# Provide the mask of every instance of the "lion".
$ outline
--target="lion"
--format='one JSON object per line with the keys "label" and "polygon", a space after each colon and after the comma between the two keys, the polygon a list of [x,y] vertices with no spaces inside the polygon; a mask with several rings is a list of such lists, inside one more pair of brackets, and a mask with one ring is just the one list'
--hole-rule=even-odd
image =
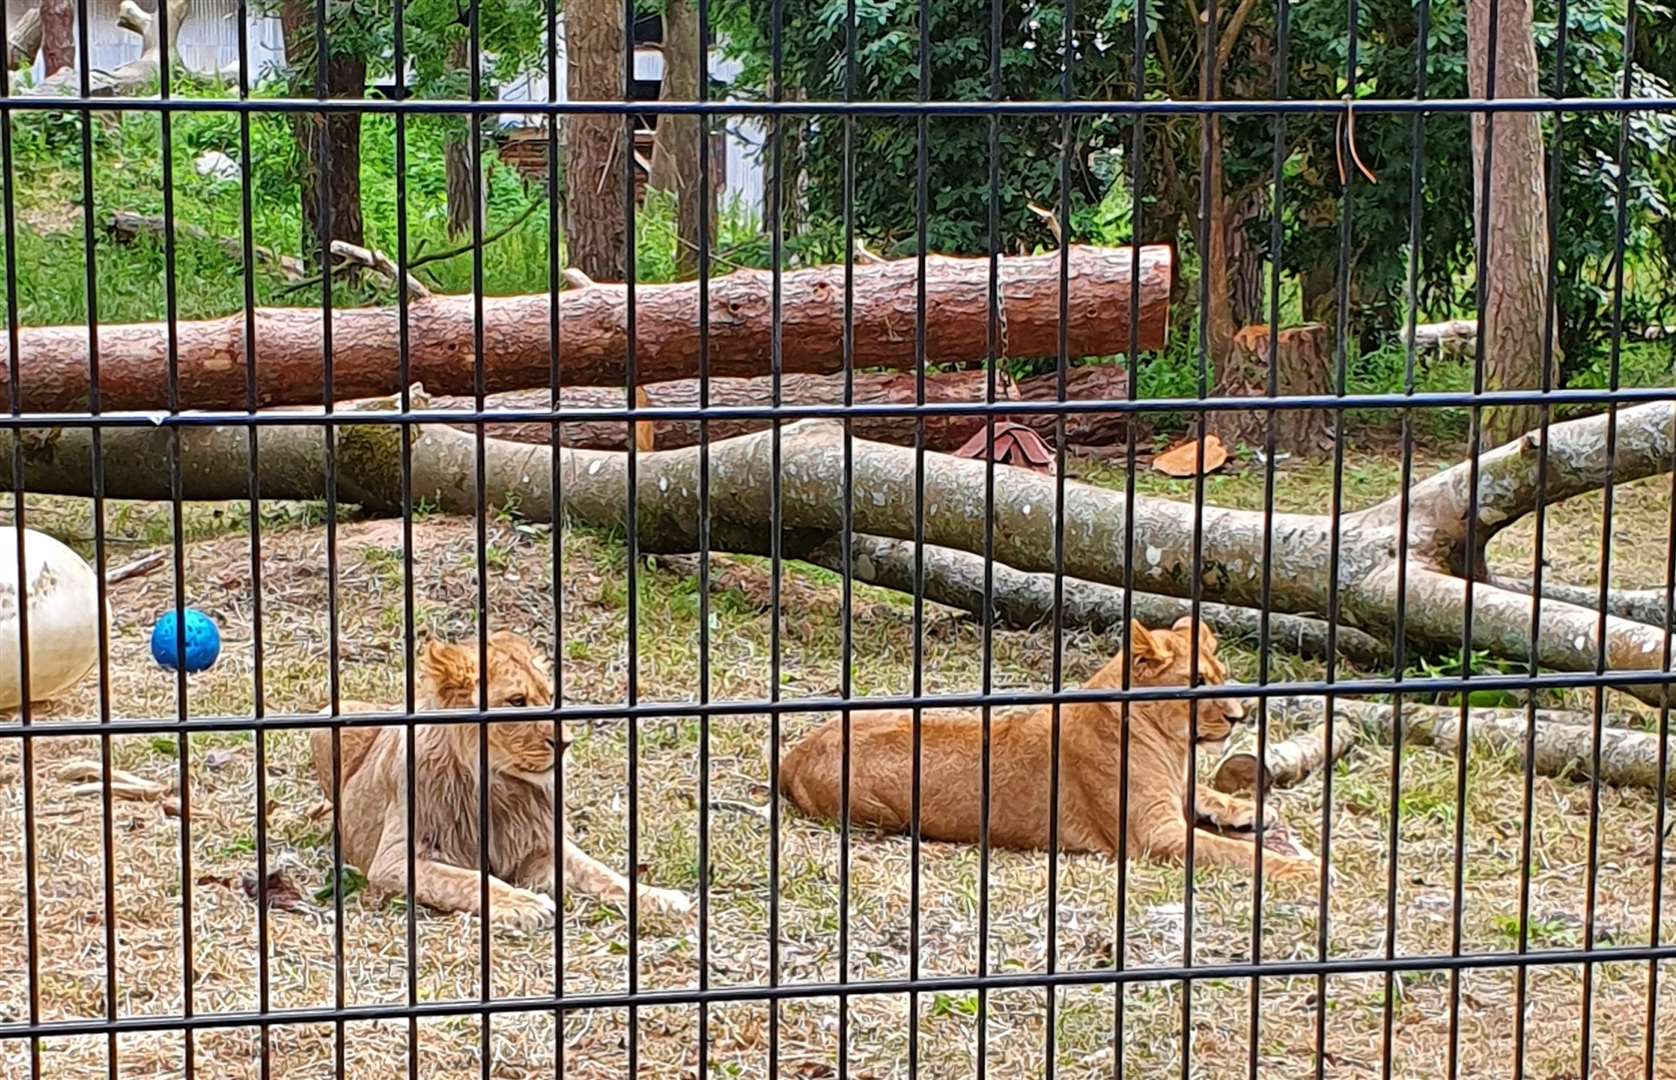
{"label": "lion", "polygon": [[[1255,843],[1198,828],[1186,816],[1190,724],[1187,700],[1132,702],[1129,707],[1127,850],[1165,861],[1183,862],[1191,826],[1197,864],[1249,869],[1254,862]],[[1118,792],[1123,781],[1122,706],[1115,701],[1061,704],[1058,844],[1064,851],[1116,855],[1119,849]],[[992,718],[989,842],[1005,849],[1045,850],[1049,845],[1052,705]],[[920,834],[929,840],[971,843],[980,840],[981,713],[936,714],[922,713]],[[899,833],[911,828],[913,716],[910,710],[858,711],[851,720],[850,817],[853,824]],[[783,757],[779,789],[805,814],[832,822],[840,816],[843,734],[842,717],[832,718],[794,745]],[[1188,686],[1193,653],[1189,618],[1182,618],[1169,630],[1149,630],[1137,621],[1132,624],[1133,687]],[[1254,802],[1198,785],[1196,816],[1224,829],[1249,830],[1257,819]],[[1243,706],[1232,698],[1199,701],[1196,733],[1201,743],[1221,743],[1244,717]],[[1198,653],[1199,683],[1221,685],[1227,678],[1213,633],[1201,624]],[[1302,879],[1319,873],[1313,859],[1269,853],[1263,863],[1272,876]],[[1090,688],[1121,688],[1125,659],[1121,651],[1085,684]]]}
{"label": "lion", "polygon": [[[495,925],[526,929],[552,926],[556,919],[555,808],[554,775],[572,739],[564,726],[546,718],[490,723],[488,730],[489,800],[491,808],[488,885],[490,920]],[[413,854],[416,900],[437,910],[481,914],[482,879],[479,869],[479,726],[469,723],[419,725],[414,727],[418,842]],[[408,855],[406,727],[343,727],[339,735],[343,861],[363,870],[370,884],[388,892],[406,892]],[[547,663],[527,639],[506,631],[488,637],[488,706],[496,710],[551,707],[555,697]],[[416,656],[418,712],[476,708],[479,701],[478,646],[433,642],[423,645]],[[604,902],[625,903],[629,894],[627,878],[586,854],[566,836],[561,847],[565,888]],[[331,729],[317,729],[312,736],[313,769],[329,802],[333,788]],[[647,886],[637,892],[643,910],[682,915],[691,908],[685,893]],[[378,706],[348,700],[339,704],[342,712],[380,711]]]}

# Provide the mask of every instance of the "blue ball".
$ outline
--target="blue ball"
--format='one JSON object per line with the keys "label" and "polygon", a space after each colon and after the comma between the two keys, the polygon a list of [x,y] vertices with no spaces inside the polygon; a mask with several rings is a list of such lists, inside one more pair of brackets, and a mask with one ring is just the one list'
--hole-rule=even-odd
{"label": "blue ball", "polygon": [[199,610],[189,608],[184,611],[184,664],[177,654],[179,639],[175,610],[166,611],[157,621],[152,632],[150,646],[153,657],[162,666],[170,670],[184,669],[188,673],[202,672],[212,666],[218,658],[221,644],[219,629],[210,617]]}

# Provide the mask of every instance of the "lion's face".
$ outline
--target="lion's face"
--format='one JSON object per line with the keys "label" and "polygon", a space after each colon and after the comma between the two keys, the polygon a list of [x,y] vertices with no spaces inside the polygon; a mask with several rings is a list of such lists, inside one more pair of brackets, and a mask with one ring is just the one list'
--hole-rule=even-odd
{"label": "lion's face", "polygon": [[[1168,630],[1149,630],[1137,621],[1131,627],[1132,687],[1156,687],[1198,685],[1218,686],[1227,683],[1228,671],[1217,655],[1217,640],[1212,630],[1201,621],[1198,634],[1196,684],[1194,677],[1194,645],[1189,617],[1182,617]],[[1197,733],[1200,743],[1224,741],[1246,714],[1239,698],[1201,699],[1197,711]],[[1132,706],[1131,715],[1145,715],[1167,730],[1166,734],[1185,743],[1190,733],[1190,710],[1177,703],[1149,702]],[[1087,685],[1099,687],[1120,687],[1125,659],[1120,652]]]}
{"label": "lion's face", "polygon": [[[487,704],[491,710],[549,709],[555,699],[547,661],[525,637],[502,631],[490,635],[487,646]],[[488,726],[489,764],[494,771],[538,783],[550,783],[558,760],[571,742],[568,731],[548,718],[525,721],[496,721]],[[418,656],[419,698],[422,709],[475,709],[479,706],[480,694],[477,642],[458,644],[429,642]]]}

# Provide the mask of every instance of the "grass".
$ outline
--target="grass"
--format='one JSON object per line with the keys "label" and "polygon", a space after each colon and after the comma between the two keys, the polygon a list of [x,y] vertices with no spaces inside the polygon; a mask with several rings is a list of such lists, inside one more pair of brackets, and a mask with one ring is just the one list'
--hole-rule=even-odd
{"label": "grass", "polygon": [[[552,533],[497,514],[486,526],[498,563],[489,577],[489,624],[528,633],[561,658],[564,701],[615,703],[627,692],[625,549],[611,534],[564,528],[556,650]],[[212,733],[190,740],[194,1008],[201,1014],[258,1007],[257,911],[235,883],[256,866],[255,745],[248,735]],[[105,1014],[102,823],[98,799],[69,797],[53,773],[63,761],[98,757],[94,739],[38,739],[34,759],[42,1016],[53,1020]],[[275,1009],[330,1006],[335,984],[330,816],[321,816],[302,731],[267,734],[267,859],[299,887],[300,907],[269,912],[269,994]],[[1330,812],[1320,778],[1274,797],[1284,820],[1314,849],[1330,823],[1334,872],[1324,931],[1333,958],[1381,956],[1385,947],[1390,751],[1370,745],[1335,769]],[[176,1012],[182,1007],[181,824],[149,803],[115,804],[116,1006],[124,1016]],[[275,513],[262,543],[264,704],[269,715],[312,712],[325,702],[329,664],[323,531],[306,516]],[[1453,758],[1415,747],[1402,758],[1393,948],[1400,954],[1448,954],[1456,800]],[[402,553],[399,521],[343,522],[338,530],[341,693],[391,702],[402,696]],[[232,507],[192,506],[185,578],[188,598],[220,619],[227,644],[219,666],[192,680],[185,707],[191,716],[252,714],[254,635],[249,537]],[[1505,758],[1474,753],[1466,774],[1463,952],[1506,952],[1519,940],[1520,775]],[[710,816],[710,984],[757,985],[768,977],[769,831],[755,815],[717,811]],[[637,768],[644,881],[692,890],[698,885],[698,719],[681,715],[642,723]],[[622,913],[570,897],[558,932],[493,935],[489,992],[498,997],[549,996],[561,946],[566,994],[609,992],[626,985],[628,946]],[[791,984],[838,978],[840,841],[834,830],[784,814],[778,882],[781,978]],[[1589,786],[1536,778],[1529,939],[1534,950],[1582,946]],[[850,851],[850,977],[895,979],[908,973],[911,842],[857,833]],[[772,628],[766,562],[723,557],[712,569],[710,698],[757,700],[771,693]],[[639,688],[644,701],[696,700],[699,611],[691,560],[659,559],[637,571]],[[1597,941],[1643,942],[1650,927],[1654,804],[1648,793],[1607,788],[1600,793]],[[574,1011],[556,1036],[550,1012],[497,1016],[490,1037],[498,1076],[550,1075],[557,1036],[571,1077],[622,1076],[628,1018],[621,1009]],[[976,849],[927,843],[920,851],[921,972],[954,975],[976,971],[982,878]],[[610,720],[581,728],[564,776],[569,827],[589,852],[626,861],[626,728]],[[838,586],[831,574],[786,568],[779,636],[783,696],[833,694],[843,662]],[[1042,972],[1050,946],[1046,856],[996,851],[990,864],[988,963],[997,972]],[[175,682],[148,659],[145,634],[173,593],[164,570],[115,587],[110,698],[119,717],[174,717]],[[415,527],[414,576],[420,633],[460,638],[476,628],[473,523],[433,514]],[[355,1005],[406,1001],[405,907],[345,876],[345,1000]],[[1059,971],[1109,968],[1118,956],[1116,877],[1104,858],[1059,857],[1059,906],[1051,938]],[[1131,864],[1120,955],[1131,969],[1180,963],[1187,922],[1180,869]],[[861,694],[905,693],[911,686],[914,625],[900,598],[858,585],[853,617],[854,681]],[[1446,973],[1416,970],[1393,981],[1395,1074],[1427,1077],[1443,1069],[1451,985]],[[1326,980],[1327,1048],[1331,1075],[1377,1074],[1385,997],[1380,976],[1347,974]],[[1594,985],[1594,1066],[1600,1075],[1639,1074],[1647,966],[1602,963]],[[1571,1075],[1579,1058],[1579,971],[1549,964],[1529,974],[1529,1075]],[[1510,1057],[1515,974],[1499,969],[1467,972],[1460,981],[1462,1076],[1504,1075]],[[422,1001],[474,1000],[480,993],[476,920],[419,910],[416,988]],[[1265,1074],[1297,1076],[1311,1069],[1316,1019],[1313,978],[1264,978],[1257,1052]],[[1203,1076],[1242,1072],[1247,1053],[1249,981],[1204,979],[1191,987],[1194,1068]],[[1182,986],[1141,980],[1123,993],[1125,1063],[1134,1076],[1180,1072]],[[0,746],[0,968],[27,970],[18,741]],[[1201,870],[1192,908],[1195,963],[1241,962],[1251,953],[1254,899],[1243,875]],[[1060,1076],[1110,1075],[1115,998],[1108,988],[1063,988],[1052,1017]],[[712,796],[742,804],[766,801],[769,723],[763,716],[720,713],[709,722]],[[1041,990],[994,990],[985,1004],[990,1075],[1039,1075],[1048,1015]],[[970,1076],[979,1016],[975,994],[950,991],[919,995],[921,1075]],[[906,1072],[906,999],[863,994],[849,1004],[851,1075],[882,1077]],[[1663,574],[1664,490],[1652,481],[1620,488],[1614,528],[1624,539],[1614,576],[1641,585]],[[973,621],[931,606],[922,634],[928,692],[968,692],[980,686],[981,633]],[[836,1059],[836,1001],[810,997],[778,1008],[782,1076],[829,1076]],[[766,1076],[769,1011],[758,1001],[709,1009],[710,1067],[717,1076]],[[1311,957],[1321,931],[1314,889],[1269,884],[1262,901],[1261,955]],[[696,1070],[697,1014],[691,1006],[642,1008],[637,1019],[641,1068],[685,1076]],[[643,920],[638,952],[643,989],[690,987],[698,979],[696,925]],[[1555,509],[1546,553],[1557,575],[1587,582],[1598,540],[1599,497]],[[419,1068],[429,1077],[477,1075],[480,1029],[468,1017],[419,1024]],[[1000,631],[995,638],[995,685],[1046,689],[1052,634]],[[350,1075],[389,1076],[407,1064],[404,1023],[348,1024]],[[302,1077],[331,1072],[331,1026],[285,1025],[268,1033],[273,1064]],[[195,1049],[201,1074],[254,1076],[261,1032],[236,1028],[199,1033]],[[117,1046],[123,1076],[179,1073],[179,1034],[126,1035]],[[116,765],[171,783],[180,749],[173,736],[114,739]],[[46,1076],[103,1075],[104,1039],[50,1039],[42,1049]],[[1347,507],[1379,499],[1395,480],[1390,454],[1352,451]],[[86,544],[86,504],[43,497],[31,505],[31,523]],[[1329,466],[1289,463],[1278,489],[1283,505],[1319,506]],[[1065,644],[1067,678],[1086,677],[1115,647],[1114,639],[1072,633]],[[1261,497],[1261,473],[1250,469],[1215,478],[1211,497],[1235,506]],[[1497,540],[1491,560],[1509,570],[1530,556],[1524,526]],[[94,679],[44,716],[96,716]],[[0,980],[0,1013],[27,1016],[26,979]],[[145,537],[158,507],[132,506],[126,529]],[[1181,498],[1191,487],[1146,474],[1142,489]],[[1283,678],[1319,678],[1320,665],[1284,657]],[[26,1045],[0,1046],[8,1073],[21,1073]],[[786,744],[822,717],[785,715]],[[1109,464],[1076,463],[1090,480],[1117,482]],[[1235,648],[1231,666],[1249,679],[1257,657]],[[1660,1038],[1670,1038],[1676,1019],[1660,1011]]]}

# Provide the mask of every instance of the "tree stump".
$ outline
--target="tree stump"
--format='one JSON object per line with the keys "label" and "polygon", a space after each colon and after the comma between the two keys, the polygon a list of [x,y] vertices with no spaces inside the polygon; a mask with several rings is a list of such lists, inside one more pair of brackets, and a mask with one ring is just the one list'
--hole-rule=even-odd
{"label": "tree stump", "polygon": [[[1280,330],[1275,346],[1277,394],[1284,396],[1332,393],[1331,335],[1328,326],[1313,323]],[[1270,350],[1269,327],[1255,324],[1236,333],[1229,359],[1218,367],[1215,395],[1230,397],[1267,397]],[[1331,448],[1332,417],[1329,409],[1283,409],[1273,412],[1276,450],[1298,456],[1315,456]],[[1222,410],[1206,415],[1207,430],[1230,446],[1241,444],[1260,448],[1266,444],[1269,415],[1258,403],[1251,410]]]}

